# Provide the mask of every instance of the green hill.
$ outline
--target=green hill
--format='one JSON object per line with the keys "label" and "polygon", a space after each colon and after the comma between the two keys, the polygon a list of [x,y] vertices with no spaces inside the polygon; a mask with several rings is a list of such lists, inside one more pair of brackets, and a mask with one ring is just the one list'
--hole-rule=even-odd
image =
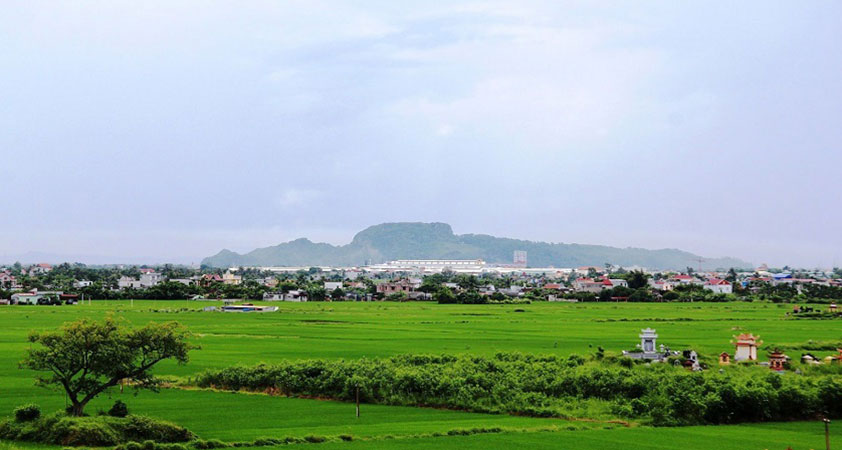
{"label": "green hill", "polygon": [[[354,266],[400,259],[482,259],[489,263],[511,263],[514,250],[527,250],[530,267],[561,267],[600,266],[609,263],[624,266],[640,266],[652,269],[683,269],[689,266],[697,268],[699,256],[676,249],[651,250],[636,248],[619,248],[607,246],[537,242],[474,234],[456,235],[447,223],[386,223],[370,227],[358,233],[349,244],[340,246],[313,242],[304,238],[270,247],[260,248],[244,254],[224,250],[202,261],[203,265],[215,267],[254,266],[306,266],[311,265]],[[701,267],[708,269],[739,267],[753,267],[750,263],[738,259],[726,258],[706,258]]]}

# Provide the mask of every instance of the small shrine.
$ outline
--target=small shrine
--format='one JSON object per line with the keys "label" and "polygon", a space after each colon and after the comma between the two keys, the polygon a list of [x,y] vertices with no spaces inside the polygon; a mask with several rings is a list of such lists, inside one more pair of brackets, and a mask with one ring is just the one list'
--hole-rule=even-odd
{"label": "small shrine", "polygon": [[685,350],[681,353],[684,359],[683,366],[687,369],[693,371],[698,371],[702,370],[702,368],[698,358],[698,354],[693,350]]}
{"label": "small shrine", "polygon": [[777,349],[769,355],[769,366],[771,370],[780,371],[784,371],[788,358],[788,357]]}
{"label": "small shrine", "polygon": [[719,356],[719,364],[722,365],[729,365],[731,361],[731,359],[730,355],[726,352],[722,352]]}
{"label": "small shrine", "polygon": [[639,336],[641,340],[641,349],[646,353],[650,353],[655,352],[656,346],[656,340],[658,336],[655,330],[650,328],[642,329]]}
{"label": "small shrine", "polygon": [[757,361],[757,348],[763,342],[758,340],[759,336],[755,336],[750,333],[743,333],[735,337],[735,350],[734,361]]}
{"label": "small shrine", "polygon": [[642,330],[638,337],[642,340],[637,346],[639,350],[633,351],[623,351],[623,355],[635,359],[641,359],[661,362],[665,361],[668,357],[678,355],[678,352],[672,352],[669,348],[662,345],[658,346],[656,341],[658,336],[655,329],[647,328]]}
{"label": "small shrine", "polygon": [[821,360],[814,355],[809,353],[806,353],[801,355],[801,363],[807,365],[813,364],[814,365],[821,364]]}

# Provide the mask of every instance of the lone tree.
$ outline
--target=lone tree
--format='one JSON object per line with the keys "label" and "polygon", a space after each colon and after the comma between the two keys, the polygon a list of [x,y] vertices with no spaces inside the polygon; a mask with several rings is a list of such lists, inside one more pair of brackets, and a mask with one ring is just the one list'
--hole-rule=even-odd
{"label": "lone tree", "polygon": [[123,379],[130,379],[136,388],[155,389],[159,383],[149,370],[156,364],[167,359],[174,359],[181,364],[187,363],[189,351],[195,347],[187,341],[189,334],[184,327],[177,323],[149,324],[140,328],[130,328],[108,317],[102,323],[85,319],[65,324],[58,330],[30,333],[29,341],[38,345],[29,349],[21,367],[50,373],[49,375],[37,377],[40,383],[46,385],[61,385],[72,404],[70,411],[75,416],[82,416],[85,406],[94,398],[109,388],[118,385]]}

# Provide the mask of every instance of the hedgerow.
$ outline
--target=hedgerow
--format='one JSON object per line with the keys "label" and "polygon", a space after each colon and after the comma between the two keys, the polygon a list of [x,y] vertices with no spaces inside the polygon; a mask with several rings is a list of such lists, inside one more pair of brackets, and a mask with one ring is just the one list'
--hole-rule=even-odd
{"label": "hedgerow", "polygon": [[842,417],[842,376],[835,374],[819,374],[800,376],[793,373],[777,374],[759,367],[733,367],[723,371],[690,372],[667,364],[622,364],[605,361],[585,362],[584,358],[574,355],[567,357],[525,355],[517,353],[501,353],[491,357],[460,355],[405,355],[384,359],[366,359],[347,361],[305,360],[256,365],[248,367],[238,366],[204,372],[196,380],[198,386],[232,390],[262,391],[291,396],[330,398],[351,402],[358,387],[361,401],[374,404],[443,407],[477,412],[517,414],[547,417],[566,417],[570,403],[593,399],[610,402],[612,414],[642,419],[656,425],[687,425],[806,419],[821,415]]}

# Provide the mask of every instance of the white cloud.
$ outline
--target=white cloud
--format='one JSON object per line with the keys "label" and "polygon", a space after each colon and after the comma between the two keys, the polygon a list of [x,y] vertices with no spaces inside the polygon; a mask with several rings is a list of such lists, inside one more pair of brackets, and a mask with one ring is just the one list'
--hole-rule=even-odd
{"label": "white cloud", "polygon": [[290,208],[300,206],[310,202],[312,202],[322,197],[322,192],[312,189],[287,188],[283,191],[277,199],[277,204],[283,208]]}

